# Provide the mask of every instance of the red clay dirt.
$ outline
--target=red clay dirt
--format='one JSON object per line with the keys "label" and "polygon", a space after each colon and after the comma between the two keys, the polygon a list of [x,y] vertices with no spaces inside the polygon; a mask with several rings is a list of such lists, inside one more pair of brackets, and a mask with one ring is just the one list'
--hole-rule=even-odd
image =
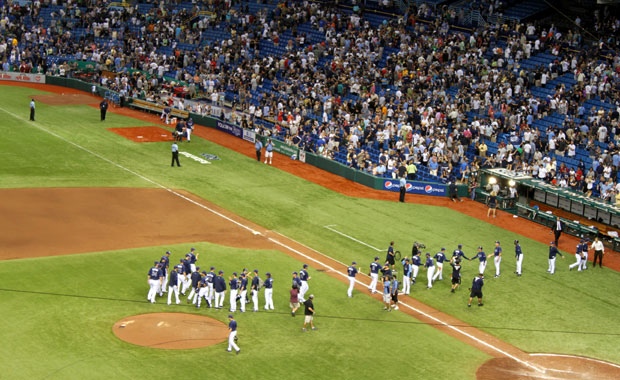
{"label": "red clay dirt", "polygon": [[[195,207],[203,213],[210,216],[210,223],[195,223],[201,225],[202,231],[209,231],[213,228],[237,230],[232,239],[224,230],[213,234],[211,238],[180,235],[171,235],[170,239],[179,238],[184,241],[206,240],[211,241],[221,235],[227,236],[225,244],[245,242],[250,244],[249,248],[275,248],[297,259],[302,259],[315,269],[323,270],[329,275],[345,283],[346,265],[328,257],[302,244],[259,226],[206,201],[189,194],[184,195],[255,231],[254,232],[205,212],[203,208]],[[402,305],[400,310],[486,353],[494,358],[502,358],[535,371],[555,371],[553,378],[566,378],[559,375],[574,370],[545,357],[534,357],[517,348],[438,310],[433,309],[412,297],[405,296],[400,298]],[[277,153],[275,166],[349,196],[353,196],[396,201],[396,194],[373,190],[307,165],[293,161]],[[499,212],[500,217],[489,221],[493,224],[544,242],[549,241],[549,230],[533,223],[516,219],[517,225],[511,215]],[[410,197],[408,199],[420,203],[452,207],[461,212],[484,220],[485,208],[482,204],[471,202],[464,202],[453,205],[447,198],[441,198],[421,196]],[[254,153],[252,146],[224,133],[199,126],[195,134],[252,157]],[[130,110],[117,108],[111,111],[155,123],[159,123],[156,117]],[[378,294],[370,294],[368,287],[370,278],[362,274],[358,279],[356,290],[379,300],[382,297]],[[167,228],[175,223],[158,224],[147,228],[168,233]],[[491,376],[495,379],[503,378],[503,373],[496,365],[496,373],[491,375],[484,369],[480,376]],[[59,212],[48,205],[47,218],[58,220]],[[25,85],[54,92],[54,87]],[[107,223],[115,225],[118,215],[114,215]],[[532,378],[529,373],[522,373],[520,379]],[[125,239],[134,240],[132,233],[125,233]],[[562,238],[563,245],[570,244],[569,238]],[[41,229],[32,229],[31,233],[35,236]],[[90,231],[95,233],[90,239],[92,244],[93,236],[99,237],[98,231]],[[149,239],[147,245],[151,246],[157,243]],[[184,215],[189,206],[185,206],[182,212],[177,212]],[[65,246],[72,245],[73,241],[64,241]],[[583,374],[583,378],[590,378],[588,372]],[[168,196],[172,198],[174,194],[167,192]],[[79,221],[84,215],[76,217]],[[17,81],[15,85],[24,85]],[[132,221],[133,225],[139,224]],[[66,215],[64,209],[62,215]]]}
{"label": "red clay dirt", "polygon": [[108,130],[132,141],[140,143],[145,142],[151,142],[174,141],[171,132],[168,130],[160,127],[152,126],[145,127],[135,127],[113,128],[105,128]]}
{"label": "red clay dirt", "polygon": [[113,325],[113,332],[120,339],[136,345],[162,349],[188,349],[199,348],[214,345],[226,341],[228,336],[228,328],[226,324],[211,318],[199,315],[182,313],[150,313],[127,317],[120,320]]}
{"label": "red clay dirt", "polygon": [[29,97],[33,98],[35,101],[50,105],[69,105],[92,104],[99,104],[100,100],[96,97],[91,95],[86,95],[82,93],[67,93],[65,90],[65,93],[55,94],[33,95]]}

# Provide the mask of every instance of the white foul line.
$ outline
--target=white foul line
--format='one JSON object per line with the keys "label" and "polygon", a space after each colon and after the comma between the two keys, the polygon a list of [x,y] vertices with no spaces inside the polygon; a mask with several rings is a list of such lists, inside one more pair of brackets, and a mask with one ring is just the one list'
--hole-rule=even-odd
{"label": "white foul line", "polygon": [[357,239],[332,228],[330,228],[336,225],[327,225],[323,227],[338,234],[361,244],[368,247],[380,252],[382,250],[375,247]]}
{"label": "white foul line", "polygon": [[[251,232],[255,235],[263,235],[259,232],[223,214],[185,196],[163,185],[140,174],[117,163],[103,156],[65,138],[45,128],[39,126],[37,122],[30,122],[24,118],[0,107],[1,110],[17,119],[24,121],[40,130],[45,132],[82,150],[140,178],[185,200],[231,222]],[[506,356],[539,372],[545,373],[545,371],[502,350],[467,333],[413,307],[398,301],[403,305],[418,313],[423,315],[465,336]],[[316,259],[309,256],[275,239],[268,237],[268,240],[299,255],[315,262],[345,277],[349,277],[343,273]],[[367,288],[367,285],[357,280],[354,281]],[[328,258],[330,257],[317,251],[314,251]],[[378,249],[371,246],[371,248]]]}

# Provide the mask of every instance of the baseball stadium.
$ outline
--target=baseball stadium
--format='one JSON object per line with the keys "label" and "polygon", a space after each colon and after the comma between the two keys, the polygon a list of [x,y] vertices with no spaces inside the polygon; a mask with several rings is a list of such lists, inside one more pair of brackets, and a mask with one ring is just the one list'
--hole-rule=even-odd
{"label": "baseball stadium", "polygon": [[620,300],[614,294],[620,284],[620,75],[619,6],[616,1],[460,0],[234,0],[184,1],[0,0],[0,230],[0,379],[137,379],[165,377],[369,379],[377,377],[427,379],[620,379]]}

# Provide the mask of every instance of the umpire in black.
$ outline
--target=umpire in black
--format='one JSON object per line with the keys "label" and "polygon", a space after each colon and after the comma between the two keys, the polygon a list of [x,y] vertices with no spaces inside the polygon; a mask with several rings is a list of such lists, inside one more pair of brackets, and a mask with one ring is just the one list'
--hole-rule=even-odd
{"label": "umpire in black", "polygon": [[100,103],[100,107],[101,121],[105,121],[107,110],[109,105],[106,99],[103,99]]}

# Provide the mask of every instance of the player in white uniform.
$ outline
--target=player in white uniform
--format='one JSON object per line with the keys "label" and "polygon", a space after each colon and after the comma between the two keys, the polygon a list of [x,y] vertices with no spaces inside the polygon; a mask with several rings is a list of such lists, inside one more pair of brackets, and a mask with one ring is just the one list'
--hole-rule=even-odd
{"label": "player in white uniform", "polygon": [[501,255],[502,250],[499,241],[496,241],[493,255],[494,257],[494,263],[496,274],[495,273],[495,278],[496,278],[500,277],[500,273]]}
{"label": "player in white uniform", "polygon": [[155,260],[153,268],[151,267],[147,275],[147,280],[149,287],[149,291],[146,299],[152,303],[155,303],[156,295],[161,283],[160,270],[158,267],[159,262]]}
{"label": "player in white uniform", "polygon": [[584,241],[582,238],[579,243],[576,247],[576,255],[575,253],[576,262],[570,265],[569,266],[569,271],[570,271],[575,267],[577,267],[579,272],[580,271],[582,270],[582,243],[583,245]]}
{"label": "player in white uniform", "polygon": [[356,266],[357,264],[354,260],[351,265],[347,268],[347,272],[349,281],[349,287],[347,293],[347,294],[350,299],[354,295],[352,294],[354,287],[355,281],[355,277],[358,272],[358,270]]}
{"label": "player in white uniform", "polygon": [[420,252],[418,251],[414,256],[413,255],[411,260],[412,278],[412,283],[415,284],[416,282],[416,278],[418,274],[420,265],[422,265],[420,256]]}
{"label": "player in white uniform", "polygon": [[381,268],[381,264],[379,264],[379,257],[375,257],[373,262],[370,265],[370,270],[369,274],[372,280],[368,290],[373,294],[377,292],[376,288],[377,286],[379,275],[378,273]]}
{"label": "player in white uniform", "polygon": [[589,246],[588,248],[588,243],[589,239],[585,239],[582,245],[582,257],[583,255],[582,264],[582,270],[587,270],[588,254]]}
{"label": "player in white uniform", "polygon": [[424,266],[427,268],[427,281],[428,279],[427,289],[431,289],[432,288],[432,284],[433,276],[435,269],[433,258],[430,255],[430,253],[426,253],[426,262]]}
{"label": "player in white uniform", "polygon": [[516,273],[519,278],[522,274],[522,270],[523,254],[518,240],[514,240],[515,248],[516,268],[515,274]]}
{"label": "player in white uniform", "polygon": [[307,271],[308,265],[304,263],[302,271],[301,269],[299,273],[299,278],[301,281],[301,285],[299,291],[299,302],[301,303],[305,302],[305,300],[304,296],[307,292],[309,289],[308,282],[311,278],[308,273]]}
{"label": "player in white uniform", "polygon": [[405,258],[405,259],[401,261],[403,265],[403,283],[402,292],[407,295],[410,294],[411,278],[411,268],[410,259],[406,257]]}
{"label": "player in white uniform", "polygon": [[443,280],[442,274],[443,270],[443,263],[448,261],[448,260],[445,254],[445,248],[441,248],[441,251],[437,253],[434,257],[436,261],[436,266],[435,273],[433,277],[433,281],[438,280],[436,279]]}

